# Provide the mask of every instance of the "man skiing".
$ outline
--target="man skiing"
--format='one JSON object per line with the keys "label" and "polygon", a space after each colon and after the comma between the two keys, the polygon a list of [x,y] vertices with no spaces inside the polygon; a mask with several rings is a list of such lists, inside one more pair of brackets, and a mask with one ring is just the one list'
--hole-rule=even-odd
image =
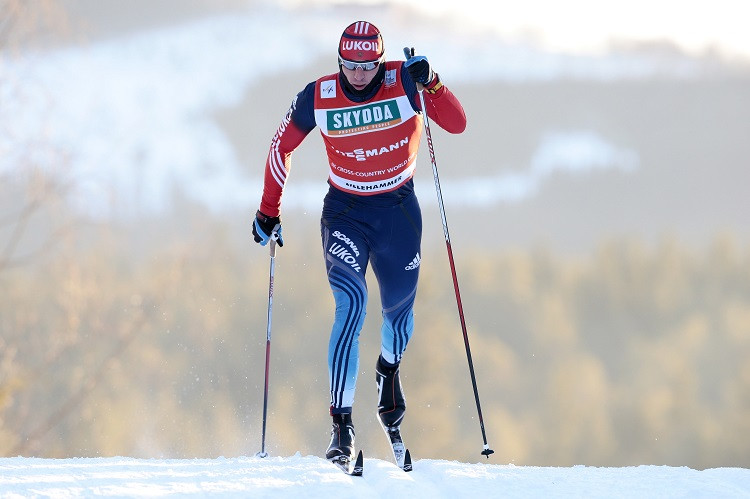
{"label": "man skiing", "polygon": [[358,339],[365,317],[367,294],[365,272],[369,263],[378,281],[382,307],[381,352],[376,364],[376,379],[379,395],[378,416],[391,441],[398,464],[403,467],[404,449],[399,430],[406,408],[399,375],[400,362],[414,329],[413,308],[418,281],[422,227],[421,212],[414,190],[413,178],[423,123],[418,87],[423,89],[429,118],[450,133],[462,133],[467,125],[462,105],[445,85],[424,56],[415,56],[412,48],[407,61],[385,61],[382,34],[372,23],[358,21],[348,26],[341,35],[338,50],[339,71],[310,83],[297,95],[272,140],[265,168],[263,196],[252,227],[255,241],[265,246],[273,236],[283,246],[280,215],[282,194],[291,165],[291,153],[316,126],[320,129],[325,145],[329,164],[329,189],[324,201],[321,220],[321,234],[327,275],[335,302],[335,314],[329,342],[328,358],[332,433],[326,458],[346,466],[354,459],[354,431],[352,413],[359,363]]}

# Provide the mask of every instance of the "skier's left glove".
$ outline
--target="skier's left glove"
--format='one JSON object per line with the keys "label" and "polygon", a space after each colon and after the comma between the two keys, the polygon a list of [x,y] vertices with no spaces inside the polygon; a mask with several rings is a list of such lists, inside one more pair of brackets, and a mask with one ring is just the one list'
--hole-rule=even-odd
{"label": "skier's left glove", "polygon": [[421,84],[430,93],[435,93],[441,86],[439,77],[433,70],[429,62],[425,56],[416,56],[414,48],[405,47],[404,52],[406,59],[405,66],[414,82]]}
{"label": "skier's left glove", "polygon": [[252,230],[255,241],[263,246],[267,245],[273,236],[280,247],[283,247],[282,229],[280,217],[269,217],[258,210],[254,221]]}

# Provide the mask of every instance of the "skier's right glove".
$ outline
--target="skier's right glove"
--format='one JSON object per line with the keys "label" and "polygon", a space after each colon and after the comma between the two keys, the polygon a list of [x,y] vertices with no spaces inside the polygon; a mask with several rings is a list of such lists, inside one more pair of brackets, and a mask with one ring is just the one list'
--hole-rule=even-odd
{"label": "skier's right glove", "polygon": [[255,241],[263,246],[267,245],[273,236],[280,247],[283,247],[282,229],[280,217],[270,217],[257,210],[252,230]]}

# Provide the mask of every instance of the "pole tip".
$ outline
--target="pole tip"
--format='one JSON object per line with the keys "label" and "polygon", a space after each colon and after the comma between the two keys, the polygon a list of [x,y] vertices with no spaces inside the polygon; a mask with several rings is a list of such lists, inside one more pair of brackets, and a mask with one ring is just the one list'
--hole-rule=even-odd
{"label": "pole tip", "polygon": [[486,445],[481,453],[481,454],[487,457],[488,460],[489,458],[489,456],[494,453],[494,450],[491,449],[487,446]]}

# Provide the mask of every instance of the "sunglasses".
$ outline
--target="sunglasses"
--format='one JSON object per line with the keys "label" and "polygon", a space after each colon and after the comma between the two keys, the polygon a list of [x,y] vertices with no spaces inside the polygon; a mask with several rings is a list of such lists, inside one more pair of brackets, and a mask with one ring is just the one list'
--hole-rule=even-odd
{"label": "sunglasses", "polygon": [[370,71],[376,69],[382,61],[383,59],[382,57],[378,60],[370,62],[355,62],[346,60],[339,57],[339,64],[345,68],[349,70],[355,70],[359,68],[365,71]]}

